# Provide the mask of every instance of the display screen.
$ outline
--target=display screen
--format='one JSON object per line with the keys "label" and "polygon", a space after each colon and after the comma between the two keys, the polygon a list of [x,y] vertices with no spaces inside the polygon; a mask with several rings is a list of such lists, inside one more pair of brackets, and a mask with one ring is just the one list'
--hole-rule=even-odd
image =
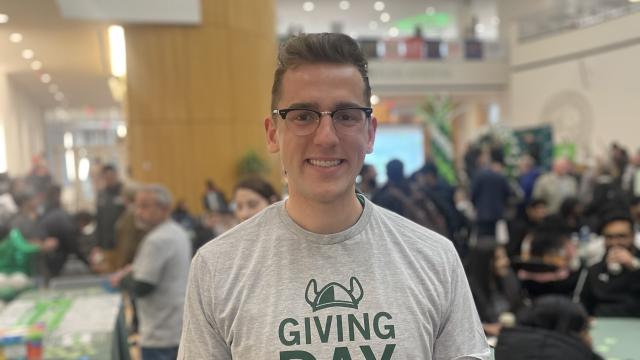
{"label": "display screen", "polygon": [[380,125],[377,129],[373,153],[366,156],[365,163],[373,165],[378,173],[377,182],[381,186],[387,181],[386,170],[386,165],[390,160],[397,159],[401,160],[404,164],[404,173],[407,177],[424,165],[424,136],[423,127],[416,125]]}

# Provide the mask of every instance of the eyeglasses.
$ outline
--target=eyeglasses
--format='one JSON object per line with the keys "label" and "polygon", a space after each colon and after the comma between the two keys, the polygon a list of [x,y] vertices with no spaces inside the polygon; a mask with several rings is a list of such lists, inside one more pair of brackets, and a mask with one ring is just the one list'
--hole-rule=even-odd
{"label": "eyeglasses", "polygon": [[371,117],[372,112],[372,108],[362,107],[350,107],[348,108],[343,108],[332,111],[326,111],[322,112],[309,109],[299,109],[293,108],[272,110],[273,115],[278,115],[284,120],[288,129],[292,130],[295,135],[302,136],[309,135],[315,132],[319,126],[322,115],[330,115],[336,133],[345,134],[353,134],[359,132],[363,127],[365,121]]}

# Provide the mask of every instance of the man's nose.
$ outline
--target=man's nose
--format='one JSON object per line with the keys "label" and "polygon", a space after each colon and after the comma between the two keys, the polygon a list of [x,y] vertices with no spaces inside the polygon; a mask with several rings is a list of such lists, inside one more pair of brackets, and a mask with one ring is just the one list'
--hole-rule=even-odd
{"label": "man's nose", "polygon": [[319,121],[318,127],[314,135],[314,143],[321,145],[335,145],[339,140],[331,116],[327,114],[322,114],[322,115],[318,121]]}

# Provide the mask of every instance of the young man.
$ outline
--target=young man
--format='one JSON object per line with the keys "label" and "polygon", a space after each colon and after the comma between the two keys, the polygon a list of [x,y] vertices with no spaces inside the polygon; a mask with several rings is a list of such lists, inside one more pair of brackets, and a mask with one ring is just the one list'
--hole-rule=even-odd
{"label": "young man", "polygon": [[590,314],[599,317],[640,317],[640,251],[635,247],[634,242],[633,219],[624,211],[612,210],[603,217],[600,233],[604,239],[606,252],[601,261],[590,268],[582,295],[582,300]]}
{"label": "young man", "polygon": [[339,34],[309,34],[291,38],[281,49],[272,92],[272,115],[264,120],[269,151],[280,153],[289,184],[289,199],[273,205],[201,248],[194,258],[190,274],[179,359],[298,359],[303,360],[348,359],[488,359],[489,351],[461,264],[450,241],[397,215],[378,207],[355,193],[355,179],[362,166],[366,154],[372,151],[377,123],[371,113],[366,61],[357,44],[347,36]]}

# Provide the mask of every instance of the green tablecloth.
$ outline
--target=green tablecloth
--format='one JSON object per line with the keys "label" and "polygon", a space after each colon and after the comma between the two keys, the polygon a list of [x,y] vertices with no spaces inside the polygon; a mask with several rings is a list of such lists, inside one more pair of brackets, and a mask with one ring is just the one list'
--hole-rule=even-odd
{"label": "green tablecloth", "polygon": [[640,319],[622,318],[597,318],[592,325],[591,333],[593,340],[594,350],[607,360],[640,360]]}
{"label": "green tablecloth", "polygon": [[127,337],[122,308],[121,294],[107,293],[101,288],[82,289],[35,291],[25,293],[5,307],[0,314],[0,328],[7,328],[41,322],[48,324],[44,339],[44,349],[45,359],[86,359],[97,360],[120,359],[129,360]]}

